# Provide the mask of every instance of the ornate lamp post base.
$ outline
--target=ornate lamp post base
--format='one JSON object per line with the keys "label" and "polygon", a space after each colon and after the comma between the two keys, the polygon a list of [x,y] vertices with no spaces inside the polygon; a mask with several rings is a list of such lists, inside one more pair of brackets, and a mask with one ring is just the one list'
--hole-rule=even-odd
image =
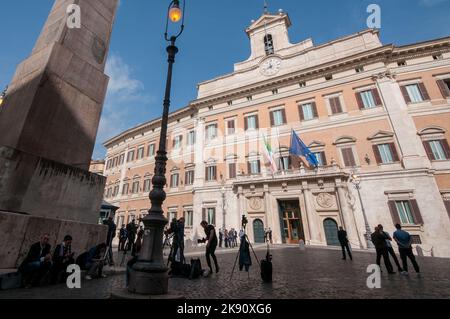
{"label": "ornate lamp post base", "polygon": [[113,292],[110,297],[110,299],[132,300],[180,300],[187,299],[183,297],[178,295],[163,294],[165,295],[141,295],[132,293],[127,290],[129,289],[120,289],[113,291]]}

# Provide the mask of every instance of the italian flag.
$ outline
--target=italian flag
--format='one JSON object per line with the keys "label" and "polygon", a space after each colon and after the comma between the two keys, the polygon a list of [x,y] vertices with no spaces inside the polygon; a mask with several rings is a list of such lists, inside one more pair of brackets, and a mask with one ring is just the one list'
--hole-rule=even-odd
{"label": "italian flag", "polygon": [[265,136],[266,135],[263,135],[264,145],[264,152],[266,159],[270,164],[270,166],[272,173],[276,172],[278,169],[274,159],[273,152],[270,144],[267,140]]}

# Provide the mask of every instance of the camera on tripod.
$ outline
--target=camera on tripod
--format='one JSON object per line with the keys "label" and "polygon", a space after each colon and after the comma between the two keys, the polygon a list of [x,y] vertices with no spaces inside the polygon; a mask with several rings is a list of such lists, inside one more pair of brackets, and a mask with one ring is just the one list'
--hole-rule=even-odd
{"label": "camera on tripod", "polygon": [[248,223],[248,220],[245,215],[242,215],[242,220],[241,224],[242,222],[242,227],[245,229]]}

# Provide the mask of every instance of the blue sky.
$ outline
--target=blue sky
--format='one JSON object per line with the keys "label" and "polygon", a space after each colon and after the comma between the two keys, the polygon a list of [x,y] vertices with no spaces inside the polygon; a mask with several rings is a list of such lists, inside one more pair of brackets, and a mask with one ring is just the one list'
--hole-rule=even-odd
{"label": "blue sky", "polygon": [[[169,0],[121,0],[112,40],[107,70],[111,78],[93,158],[102,158],[105,153],[102,142],[126,129],[160,116],[167,68],[165,46],[162,36],[164,31],[166,10]],[[281,8],[288,12],[294,25],[290,29],[290,40],[294,43],[310,37],[319,44],[366,29],[367,6],[372,3],[378,3],[382,9],[381,40],[386,44],[402,45],[441,37],[450,36],[450,0],[317,0],[313,1],[295,0],[269,0],[269,10],[275,12]],[[186,30],[178,43],[180,50],[175,67],[172,100],[173,110],[183,107],[196,98],[196,87],[197,83],[231,72],[235,62],[246,60],[250,51],[248,39],[244,31],[252,19],[257,19],[263,11],[263,0],[187,0]],[[0,55],[0,89],[4,88],[11,79],[17,65],[28,56],[38,36],[54,0],[16,0],[2,2],[2,16],[0,20],[2,44]]]}

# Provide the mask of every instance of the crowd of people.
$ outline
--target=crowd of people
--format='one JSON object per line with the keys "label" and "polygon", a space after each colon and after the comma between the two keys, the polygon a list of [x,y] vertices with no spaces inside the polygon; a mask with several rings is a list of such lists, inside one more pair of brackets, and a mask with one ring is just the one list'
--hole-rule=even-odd
{"label": "crowd of people", "polygon": [[[403,275],[409,275],[408,260],[409,259],[416,273],[420,274],[420,268],[414,255],[412,245],[412,236],[407,232],[403,230],[400,224],[395,225],[396,230],[392,236],[387,232],[384,229],[383,225],[376,226],[374,231],[371,235],[371,240],[376,250],[376,264],[381,267],[381,258],[383,258],[384,264],[388,274],[396,274],[396,273],[390,259],[391,256],[399,272]],[[352,261],[353,258],[347,234],[343,227],[340,227],[338,231],[338,238],[342,248],[343,260],[346,260],[347,254]],[[394,240],[397,244],[402,264],[399,261],[393,247]]]}
{"label": "crowd of people", "polygon": [[119,240],[118,251],[121,252],[121,251],[126,252],[131,251],[131,255],[134,256],[139,253],[142,247],[142,243],[144,234],[144,229],[142,226],[138,226],[135,219],[133,219],[126,225],[123,224],[120,229],[118,234],[119,236]]}
{"label": "crowd of people", "polygon": [[238,246],[238,232],[233,228],[232,227],[229,231],[225,228],[221,228],[220,230],[219,228],[219,248],[225,247],[226,248],[234,248]]}

